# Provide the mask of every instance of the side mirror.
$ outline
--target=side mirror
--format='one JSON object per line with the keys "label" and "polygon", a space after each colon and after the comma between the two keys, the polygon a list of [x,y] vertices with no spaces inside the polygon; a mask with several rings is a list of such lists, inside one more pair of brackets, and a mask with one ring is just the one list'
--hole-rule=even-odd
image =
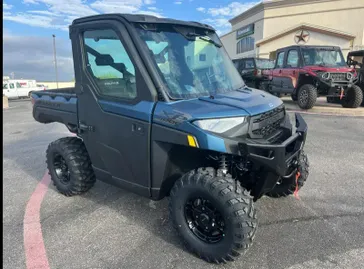
{"label": "side mirror", "polygon": [[97,56],[95,60],[96,65],[99,66],[110,66],[114,64],[114,59],[110,56],[112,55],[106,54],[102,54],[98,56]]}

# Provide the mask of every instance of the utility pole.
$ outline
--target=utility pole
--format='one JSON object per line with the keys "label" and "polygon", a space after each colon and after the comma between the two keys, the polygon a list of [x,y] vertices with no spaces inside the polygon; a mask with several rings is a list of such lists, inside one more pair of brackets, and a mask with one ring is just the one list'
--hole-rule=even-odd
{"label": "utility pole", "polygon": [[57,63],[56,50],[55,37],[56,37],[53,33],[52,37],[53,35],[53,46],[54,58],[55,70],[56,74],[56,78],[57,90],[58,88],[58,74]]}

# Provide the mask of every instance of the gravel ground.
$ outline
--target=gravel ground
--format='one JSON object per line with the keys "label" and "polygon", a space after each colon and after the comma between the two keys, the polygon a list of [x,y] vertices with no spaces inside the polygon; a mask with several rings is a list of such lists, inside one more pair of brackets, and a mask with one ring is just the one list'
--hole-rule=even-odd
{"label": "gravel ground", "polygon": [[[364,258],[364,118],[303,115],[309,126],[306,148],[311,164],[311,172],[308,182],[300,192],[301,201],[291,197],[280,199],[263,198],[256,203],[258,211],[259,225],[257,235],[253,244],[246,256],[233,263],[222,265],[209,264],[193,256],[184,249],[168,220],[167,201],[154,202],[98,181],[88,193],[81,196],[68,198],[57,193],[54,187],[50,186],[41,207],[41,222],[46,251],[51,268],[197,268],[288,268],[292,269],[305,268],[363,268]],[[66,128],[59,124],[42,125],[33,120],[30,101],[23,100],[10,102],[10,108],[4,111],[3,137],[4,174],[3,181],[4,208],[3,217],[3,264],[5,269],[26,268],[23,240],[23,221],[26,204],[35,188],[45,173],[45,149],[51,141],[69,134]]]}

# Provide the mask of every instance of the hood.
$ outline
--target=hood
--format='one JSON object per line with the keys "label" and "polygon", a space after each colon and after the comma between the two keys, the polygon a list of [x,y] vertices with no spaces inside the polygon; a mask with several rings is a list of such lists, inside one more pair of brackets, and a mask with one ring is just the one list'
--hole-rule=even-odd
{"label": "hood", "polygon": [[250,116],[259,114],[273,109],[277,107],[282,104],[282,100],[278,98],[269,93],[259,90],[251,88],[244,88],[246,89],[229,92],[228,93],[215,95],[213,99],[209,97],[202,97],[198,99],[205,102],[212,103],[218,105],[224,105],[232,107],[239,109],[245,110]]}
{"label": "hood", "polygon": [[315,72],[324,72],[341,73],[354,72],[355,70],[355,69],[347,67],[331,67],[313,66],[306,66],[302,68],[305,70]]}
{"label": "hood", "polygon": [[253,116],[273,109],[279,106],[283,103],[282,100],[266,92],[259,90],[248,88],[244,89],[215,95],[213,99],[209,97],[201,97],[196,99],[184,100],[171,103],[158,102],[154,114],[154,120],[162,121],[166,122],[171,121],[177,121],[214,118],[242,116]]}

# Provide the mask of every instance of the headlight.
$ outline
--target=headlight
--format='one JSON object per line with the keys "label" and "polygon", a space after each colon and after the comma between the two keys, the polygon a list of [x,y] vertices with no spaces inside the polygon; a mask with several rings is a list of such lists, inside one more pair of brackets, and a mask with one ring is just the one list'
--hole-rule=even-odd
{"label": "headlight", "polygon": [[217,133],[223,133],[241,124],[245,121],[245,117],[232,117],[230,118],[214,119],[198,120],[193,122],[193,124],[201,128],[201,129]]}
{"label": "headlight", "polygon": [[322,78],[327,80],[330,79],[330,73],[326,72],[322,73],[321,76]]}
{"label": "headlight", "polygon": [[355,76],[351,73],[349,71],[347,74],[347,79],[350,80]]}

